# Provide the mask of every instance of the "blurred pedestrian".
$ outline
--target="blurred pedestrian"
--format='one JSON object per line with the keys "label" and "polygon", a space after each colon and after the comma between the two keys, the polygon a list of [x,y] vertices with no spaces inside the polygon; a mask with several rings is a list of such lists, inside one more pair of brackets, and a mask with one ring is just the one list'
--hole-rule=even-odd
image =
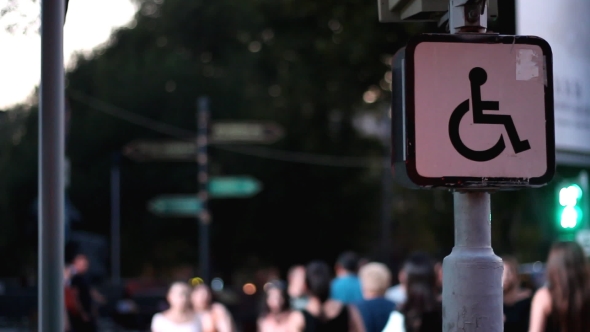
{"label": "blurred pedestrian", "polygon": [[167,294],[167,301],[169,305],[169,309],[160,313],[155,314],[152,319],[151,326],[151,332],[203,332],[201,324],[198,318],[190,307],[189,294],[190,296],[190,287],[187,283],[181,282],[175,282],[170,287]]}
{"label": "blurred pedestrian", "polygon": [[288,319],[291,312],[289,298],[286,285],[279,281],[270,281],[264,288],[264,293],[261,313],[257,323],[258,327],[258,332],[288,332]]}
{"label": "blurred pedestrian", "polygon": [[530,324],[529,332],[586,332],[590,331],[590,269],[582,249],[576,242],[560,242],[553,245],[548,256],[546,271],[547,279],[547,285],[539,289],[535,294],[532,301]]}
{"label": "blurred pedestrian", "polygon": [[76,295],[73,289],[70,285],[71,276],[69,268],[66,261],[66,266],[64,270],[64,304],[65,302],[64,310],[64,328],[66,332],[72,331],[69,314],[70,311],[76,311],[77,309]]}
{"label": "blurred pedestrian", "polygon": [[202,283],[194,287],[191,294],[191,301],[193,309],[200,319],[204,332],[235,332],[233,317],[224,305],[213,301],[213,295],[211,289],[206,284]]}
{"label": "blurred pedestrian", "polygon": [[407,277],[406,268],[407,260],[406,260],[398,273],[398,279],[399,283],[396,285],[391,287],[387,290],[385,294],[385,298],[395,303],[398,308],[403,305],[406,300],[406,289]]}
{"label": "blurred pedestrian", "polygon": [[443,259],[437,259],[434,266],[435,270],[436,280],[436,285],[438,297],[440,301],[442,301],[442,297],[443,279]]}
{"label": "blurred pedestrian", "polygon": [[503,288],[504,315],[505,319],[504,324],[504,332],[527,332],[529,327],[530,312],[532,297],[532,290],[522,288],[520,281],[518,269],[518,261],[513,257],[504,255],[503,260],[504,269],[502,278]]}
{"label": "blurred pedestrian", "polygon": [[364,265],[359,271],[359,276],[364,300],[360,301],[355,304],[359,311],[363,321],[366,332],[381,332],[385,326],[391,313],[395,307],[394,303],[384,298],[384,295],[391,282],[391,274],[386,265],[380,263],[372,262]]}
{"label": "blurred pedestrian", "polygon": [[424,253],[414,253],[409,257],[404,266],[404,270],[407,278],[405,287],[407,297],[405,302],[395,311],[391,314],[388,323],[382,332],[419,332],[442,331],[442,305],[437,293],[436,274],[434,264],[430,256]]}
{"label": "blurred pedestrian", "polygon": [[66,289],[66,301],[68,310],[69,322],[71,330],[77,332],[93,332],[97,330],[97,313],[92,296],[92,288],[89,278],[87,274],[90,262],[86,256],[82,254],[78,254],[74,258],[72,263],[69,268],[67,273],[70,277],[68,285]]}
{"label": "blurred pedestrian", "polygon": [[361,317],[357,309],[353,306],[344,304],[336,300],[330,299],[330,287],[331,275],[329,266],[325,263],[321,261],[314,261],[306,266],[306,287],[309,299],[305,309],[298,311],[293,311],[289,318],[289,331],[296,332],[364,332],[364,328]]}
{"label": "blurred pedestrian", "polygon": [[300,310],[304,309],[307,304],[307,298],[305,292],[305,266],[301,265],[297,265],[290,268],[287,279],[288,279],[288,292],[290,300],[291,308],[294,310]]}
{"label": "blurred pedestrian", "polygon": [[363,300],[361,289],[360,282],[357,276],[357,273],[359,265],[359,258],[356,253],[349,251],[340,255],[337,260],[335,266],[336,277],[331,284],[330,297],[334,300],[347,304],[348,304]]}

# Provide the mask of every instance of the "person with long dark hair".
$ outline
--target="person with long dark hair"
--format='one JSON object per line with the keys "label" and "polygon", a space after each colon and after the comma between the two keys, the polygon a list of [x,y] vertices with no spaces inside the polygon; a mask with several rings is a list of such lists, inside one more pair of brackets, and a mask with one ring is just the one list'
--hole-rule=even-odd
{"label": "person with long dark hair", "polygon": [[279,281],[270,281],[264,288],[264,293],[261,313],[258,322],[258,332],[284,332],[288,331],[288,319],[291,312],[289,297],[287,290],[287,286],[283,283]]}
{"label": "person with long dark hair", "polygon": [[332,278],[329,265],[322,261],[314,261],[307,265],[305,282],[308,295],[308,302],[304,310],[298,311],[293,311],[289,318],[289,331],[296,332],[364,332],[364,326],[360,315],[358,311],[354,306],[346,305],[341,302],[330,299],[330,284]]}
{"label": "person with long dark hair", "polygon": [[539,289],[534,295],[532,305],[529,332],[590,332],[590,268],[581,247],[576,242],[560,242],[553,245],[548,256],[546,271],[547,285]]}
{"label": "person with long dark hair", "polygon": [[388,322],[383,331],[384,332],[419,332],[442,331],[442,307],[437,289],[437,277],[433,260],[426,253],[414,253],[409,257],[404,266],[407,277],[407,287],[406,285],[407,299],[399,308],[391,314]]}

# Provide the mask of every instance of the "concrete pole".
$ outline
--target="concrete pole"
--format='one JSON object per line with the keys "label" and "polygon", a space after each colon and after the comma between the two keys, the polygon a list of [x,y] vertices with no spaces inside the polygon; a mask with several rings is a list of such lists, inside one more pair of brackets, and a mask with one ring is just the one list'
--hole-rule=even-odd
{"label": "concrete pole", "polygon": [[38,221],[39,225],[38,273],[39,291],[39,319],[38,330],[42,332],[64,332],[64,254],[65,188],[64,177],[65,155],[65,98],[63,48],[63,30],[65,7],[64,0],[43,0],[41,18],[41,51],[42,55],[39,122],[39,186],[40,205]]}
{"label": "concrete pole", "polygon": [[199,226],[199,270],[201,277],[206,283],[210,283],[210,237],[209,233],[210,215],[208,207],[208,176],[208,133],[210,112],[209,109],[209,99],[206,97],[200,97],[197,102],[197,154],[198,176],[198,197],[201,201],[203,207],[198,216]]}
{"label": "concrete pole", "polygon": [[[502,260],[494,254],[491,244],[491,205],[490,194],[485,192],[454,192],[455,232],[455,245],[450,255],[443,260],[443,332],[503,332],[503,300],[502,277],[503,267]],[[486,33],[487,25],[487,1],[475,0],[450,0],[450,33],[477,32]]]}
{"label": "concrete pole", "polygon": [[491,227],[490,194],[483,192],[473,192],[463,193],[455,192],[454,197],[455,225],[455,245],[450,255],[443,260],[443,332],[503,332],[503,300],[502,277],[503,267],[502,260],[494,254],[491,245]]}

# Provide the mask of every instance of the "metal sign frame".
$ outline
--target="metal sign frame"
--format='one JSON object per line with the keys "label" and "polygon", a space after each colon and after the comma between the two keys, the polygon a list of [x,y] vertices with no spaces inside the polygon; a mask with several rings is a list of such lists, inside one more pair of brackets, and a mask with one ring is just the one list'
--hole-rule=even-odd
{"label": "metal sign frame", "polygon": [[[512,36],[492,34],[423,34],[412,39],[405,49],[400,50],[394,57],[392,67],[393,72],[392,101],[393,108],[392,123],[392,170],[396,179],[403,185],[413,188],[428,188],[437,187],[478,190],[493,189],[497,190],[543,186],[553,178],[555,171],[555,151],[553,73],[552,67],[553,61],[552,51],[548,43],[541,38],[530,36]],[[415,107],[414,91],[415,87],[414,57],[416,48],[420,43],[460,43],[483,44],[513,44],[538,46],[542,49],[545,60],[546,83],[544,88],[545,94],[545,114],[546,124],[545,128],[547,157],[547,171],[543,176],[532,178],[484,177],[425,177],[419,174],[416,166]]]}

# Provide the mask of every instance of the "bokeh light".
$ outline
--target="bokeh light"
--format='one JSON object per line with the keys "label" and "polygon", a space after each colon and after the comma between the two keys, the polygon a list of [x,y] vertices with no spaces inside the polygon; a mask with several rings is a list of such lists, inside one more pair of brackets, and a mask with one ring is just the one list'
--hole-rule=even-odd
{"label": "bokeh light", "polygon": [[256,292],[256,287],[254,284],[250,283],[245,283],[243,287],[243,292],[247,295],[254,295]]}
{"label": "bokeh light", "polygon": [[214,278],[211,282],[211,287],[213,291],[222,291],[224,288],[224,281],[220,278]]}

